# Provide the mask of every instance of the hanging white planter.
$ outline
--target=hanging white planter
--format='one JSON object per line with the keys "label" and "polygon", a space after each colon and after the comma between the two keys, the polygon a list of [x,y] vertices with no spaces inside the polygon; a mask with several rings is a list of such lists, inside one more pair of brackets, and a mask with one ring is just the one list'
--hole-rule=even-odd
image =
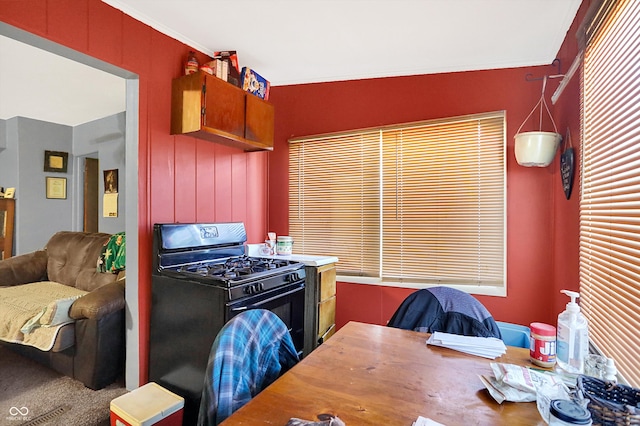
{"label": "hanging white planter", "polygon": [[515,135],[515,157],[519,165],[530,167],[546,167],[551,163],[554,158],[562,138],[559,133],[538,131],[519,133]]}
{"label": "hanging white planter", "polygon": [[[557,128],[544,98],[547,77],[545,75],[543,84],[542,95],[539,101],[524,121],[515,136],[515,156],[519,165],[530,167],[546,167],[552,162],[558,149],[562,136],[557,132]],[[520,132],[523,126],[536,109],[540,104],[540,131]],[[542,107],[544,106],[550,118],[554,128],[555,132],[542,131]]]}

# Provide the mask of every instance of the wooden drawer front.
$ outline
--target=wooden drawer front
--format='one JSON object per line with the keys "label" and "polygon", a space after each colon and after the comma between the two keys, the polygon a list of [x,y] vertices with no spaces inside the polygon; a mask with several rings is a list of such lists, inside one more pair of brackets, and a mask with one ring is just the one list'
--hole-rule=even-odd
{"label": "wooden drawer front", "polygon": [[323,301],[333,296],[335,296],[336,292],[336,271],[335,266],[331,265],[329,269],[323,270],[319,270],[320,278],[320,301]]}
{"label": "wooden drawer front", "polygon": [[321,337],[335,322],[336,300],[335,296],[318,304],[318,337]]}

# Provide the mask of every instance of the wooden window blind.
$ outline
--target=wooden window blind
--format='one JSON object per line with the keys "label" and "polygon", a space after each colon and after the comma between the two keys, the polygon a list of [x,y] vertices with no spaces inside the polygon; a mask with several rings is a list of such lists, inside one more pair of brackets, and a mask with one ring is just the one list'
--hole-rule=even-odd
{"label": "wooden window blind", "polygon": [[591,342],[608,357],[613,357],[623,378],[633,386],[640,386],[640,312],[637,308],[640,304],[640,53],[640,2],[635,0],[605,2],[587,30],[587,43],[584,60],[582,86],[582,164],[581,171],[582,189],[580,203],[580,276],[581,306],[589,322]]}
{"label": "wooden window blind", "polygon": [[307,254],[329,253],[339,258],[340,273],[344,275],[379,277],[379,232],[380,214],[379,161],[380,139],[378,130],[358,133],[321,137],[290,145],[290,172],[289,233],[293,238],[296,252]]}
{"label": "wooden window blind", "polygon": [[378,278],[383,281],[400,283],[504,286],[505,268],[505,148],[504,112],[498,112],[408,124],[342,134],[292,140],[290,148],[290,234],[294,237],[297,250],[303,253],[330,253],[339,257],[338,272],[342,275],[355,275]]}

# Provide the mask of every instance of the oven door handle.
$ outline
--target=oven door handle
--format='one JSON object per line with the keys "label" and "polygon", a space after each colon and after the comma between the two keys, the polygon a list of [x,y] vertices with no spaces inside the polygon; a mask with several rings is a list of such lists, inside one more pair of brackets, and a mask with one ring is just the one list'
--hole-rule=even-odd
{"label": "oven door handle", "polygon": [[304,285],[296,288],[283,293],[278,294],[270,298],[263,300],[258,303],[247,306],[243,306],[231,308],[231,311],[236,312],[252,309],[256,308],[263,304],[268,303],[282,297],[290,295],[304,289]]}

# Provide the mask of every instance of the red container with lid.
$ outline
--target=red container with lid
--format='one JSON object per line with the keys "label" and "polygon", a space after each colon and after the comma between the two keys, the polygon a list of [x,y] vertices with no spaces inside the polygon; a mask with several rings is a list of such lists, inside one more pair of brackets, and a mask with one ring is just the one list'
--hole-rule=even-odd
{"label": "red container with lid", "polygon": [[543,323],[535,322],[530,324],[530,358],[533,363],[542,367],[546,367],[550,368],[554,366],[556,362],[556,329],[554,326]]}

